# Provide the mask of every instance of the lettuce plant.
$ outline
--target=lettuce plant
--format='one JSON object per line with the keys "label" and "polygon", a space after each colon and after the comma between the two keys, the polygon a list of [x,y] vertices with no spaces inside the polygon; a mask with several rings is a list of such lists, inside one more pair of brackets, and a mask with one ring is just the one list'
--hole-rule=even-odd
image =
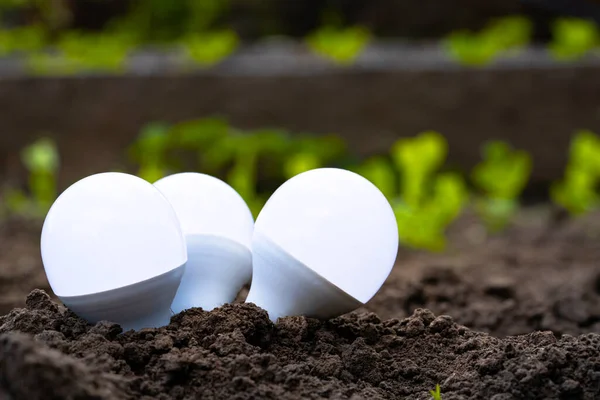
{"label": "lettuce plant", "polygon": [[29,174],[28,185],[28,194],[20,190],[14,189],[6,191],[3,196],[7,212],[28,217],[42,217],[47,213],[57,196],[57,176],[59,168],[59,154],[55,144],[50,138],[41,138],[25,148],[21,153],[21,160]]}
{"label": "lettuce plant", "polygon": [[530,176],[532,167],[532,161],[529,154],[521,150],[513,150],[509,144],[501,141],[492,141],[485,144],[483,148],[483,161],[476,165],[471,174],[472,181],[480,193],[475,199],[475,209],[490,232],[495,232],[502,230],[509,222],[519,205],[518,199]]}
{"label": "lettuce plant", "polygon": [[166,124],[152,123],[144,127],[135,143],[130,150],[131,157],[138,163],[138,176],[152,183],[167,175],[169,171],[166,159],[166,153],[169,146],[169,128]]}
{"label": "lettuce plant", "polygon": [[459,216],[467,198],[467,192],[465,182],[461,176],[452,172],[436,173],[445,161],[447,150],[447,141],[437,132],[430,131],[424,132],[413,138],[399,139],[392,148],[392,157],[400,173],[401,180],[400,191],[400,198],[392,204],[397,218],[400,239],[412,247],[421,248],[433,251],[442,251],[446,246],[445,233],[447,226]]}
{"label": "lettuce plant", "polygon": [[452,33],[445,39],[444,43],[451,56],[463,64],[473,66],[482,66],[491,62],[502,53],[521,48],[529,43],[532,30],[532,24],[527,18],[520,16],[511,16],[492,20],[481,32],[472,32],[464,30],[457,31]]}
{"label": "lettuce plant", "polygon": [[367,45],[370,39],[370,33],[365,29],[358,26],[341,29],[336,28],[332,26],[326,26],[321,28],[307,37],[306,42],[314,52],[339,64],[346,65],[351,64],[357,58]]}
{"label": "lettuce plant", "polygon": [[121,72],[125,67],[125,63],[128,55],[135,45],[132,35],[128,35],[124,33],[117,33],[105,32],[97,34],[93,34],[74,31],[70,31],[62,35],[58,40],[52,52],[42,51],[28,53],[27,63],[32,72],[45,75],[66,74],[73,74],[81,71],[92,72]]}
{"label": "lettuce plant", "polygon": [[576,216],[584,214],[598,207],[599,201],[598,188],[598,184],[600,180],[600,138],[591,131],[584,130],[576,133],[571,142],[568,162],[563,179],[552,184],[550,193],[552,200],[558,205],[568,211],[571,215]]}
{"label": "lettuce plant", "polygon": [[239,39],[236,33],[231,30],[222,30],[213,32],[195,33],[187,36],[181,41],[188,57],[195,62],[204,66],[209,66],[218,63],[235,51],[239,44]]}
{"label": "lettuce plant", "polygon": [[397,174],[390,162],[387,158],[379,156],[372,157],[359,164],[353,171],[361,175],[373,183],[384,195],[390,202],[396,201],[397,193]]}
{"label": "lettuce plant", "polygon": [[41,25],[31,25],[29,26],[18,27],[10,29],[0,29],[0,56],[11,54],[17,52],[24,52],[37,51],[43,48],[46,43],[46,33]]}
{"label": "lettuce plant", "polygon": [[559,18],[554,23],[552,27],[553,38],[549,46],[550,53],[558,60],[572,60],[580,58],[599,44],[600,33],[596,24],[592,21],[574,18]]}

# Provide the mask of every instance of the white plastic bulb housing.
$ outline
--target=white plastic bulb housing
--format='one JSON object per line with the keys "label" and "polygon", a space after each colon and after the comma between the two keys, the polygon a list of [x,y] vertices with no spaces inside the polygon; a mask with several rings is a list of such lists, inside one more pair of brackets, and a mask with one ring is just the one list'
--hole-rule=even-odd
{"label": "white plastic bulb housing", "polygon": [[185,273],[180,286],[171,307],[175,313],[194,307],[199,307],[208,311],[223,304],[232,302],[243,285],[250,282],[252,274],[252,257],[250,249],[254,223],[253,217],[245,201],[231,186],[219,179],[205,174],[189,172],[167,176],[154,184],[172,204],[178,216],[187,242],[188,260]]}
{"label": "white plastic bulb housing", "polygon": [[394,266],[398,248],[398,230],[393,210],[385,197],[370,181],[355,173],[346,170],[333,168],[319,168],[302,173],[290,179],[275,191],[257,217],[252,241],[253,263],[253,276],[250,291],[246,301],[254,303],[267,311],[274,322],[278,317],[300,315],[324,319],[334,317],[351,311],[361,306],[371,299],[380,288]]}
{"label": "white plastic bulb housing", "polygon": [[109,172],[89,176],[73,184],[56,199],[45,219],[41,235],[41,255],[48,280],[54,292],[66,306],[91,323],[107,320],[119,323],[124,330],[157,327],[167,325],[172,314],[170,307],[184,272],[187,258],[186,243],[176,214],[170,203],[151,183],[132,175],[121,173]]}

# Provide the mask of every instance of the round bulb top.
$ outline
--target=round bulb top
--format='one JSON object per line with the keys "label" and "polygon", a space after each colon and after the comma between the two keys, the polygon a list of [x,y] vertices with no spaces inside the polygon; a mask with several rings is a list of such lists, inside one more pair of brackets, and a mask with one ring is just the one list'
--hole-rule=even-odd
{"label": "round bulb top", "polygon": [[123,173],[109,172],[89,176],[73,184],[58,197],[46,216],[41,235],[41,251],[43,263],[50,284],[57,297],[86,295],[114,289],[137,283],[163,274],[183,265],[187,260],[187,251],[184,237],[176,214],[170,203],[153,185],[138,177]]}
{"label": "round bulb top", "polygon": [[370,181],[355,173],[337,168],[319,168],[302,173],[290,179],[277,189],[269,199],[256,220],[255,231],[267,237],[303,264],[348,294],[364,304],[377,292],[389,274],[395,262],[398,248],[398,230],[394,213],[385,196]]}
{"label": "round bulb top", "polygon": [[154,183],[155,187],[159,189],[173,206],[180,220],[182,229],[185,235],[210,235],[219,236],[236,242],[250,249],[254,222],[252,214],[244,200],[230,185],[219,179],[202,173],[187,172],[171,175],[163,178]]}

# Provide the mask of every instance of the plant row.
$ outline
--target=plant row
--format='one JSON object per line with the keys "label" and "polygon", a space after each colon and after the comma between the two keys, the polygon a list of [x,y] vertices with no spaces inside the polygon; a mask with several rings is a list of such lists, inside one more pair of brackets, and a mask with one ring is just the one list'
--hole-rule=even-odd
{"label": "plant row", "polygon": [[[85,72],[121,72],[125,70],[128,56],[140,48],[176,49],[190,62],[206,67],[216,64],[230,56],[240,45],[241,39],[235,31],[218,23],[219,17],[227,8],[227,2],[219,0],[183,2],[177,6],[161,1],[138,2],[130,13],[111,22],[102,31],[66,30],[53,30],[46,20],[33,20],[28,23],[7,28],[1,26],[2,6],[0,2],[0,56],[18,54],[24,57],[27,67],[32,73],[46,75]],[[533,30],[531,21],[521,15],[491,20],[487,26],[477,32],[467,31],[455,31],[442,40],[443,47],[449,56],[461,64],[472,66],[484,66],[503,56],[510,56],[531,43]],[[364,26],[345,26],[336,18],[324,19],[324,25],[306,37],[304,42],[309,50],[335,63],[344,65],[353,63],[374,37]],[[600,42],[600,34],[596,23],[587,20],[571,18],[558,18],[552,25],[552,40],[548,45],[549,54],[559,61],[574,60],[596,50]],[[61,16],[49,15],[46,19],[58,18]]]}
{"label": "plant row", "polygon": [[[510,222],[519,207],[519,199],[531,175],[532,159],[527,152],[513,148],[507,143],[500,141],[486,142],[482,149],[482,160],[467,174],[445,169],[448,147],[445,137],[434,131],[426,131],[412,137],[398,139],[387,153],[361,160],[349,153],[342,139],[334,135],[291,134],[285,130],[267,129],[247,131],[236,129],[220,118],[205,118],[171,125],[154,123],[146,126],[128,150],[128,157],[139,176],[151,182],[173,173],[185,171],[197,171],[220,177],[240,193],[256,216],[272,192],[287,179],[310,169],[329,166],[349,169],[362,175],[375,184],[390,202],[396,215],[401,241],[411,247],[441,252],[446,246],[446,230],[468,206],[474,210],[491,233],[502,231]],[[57,181],[60,165],[58,148],[50,138],[40,138],[22,151],[22,161],[29,174],[29,183],[25,189],[7,188],[2,192],[2,209],[4,216],[16,214],[27,217],[43,218],[58,195]],[[562,179],[552,184],[549,194],[554,203],[574,216],[584,215],[599,206],[598,184],[600,177],[600,137],[589,131],[580,131],[573,136],[570,148],[569,161]]]}

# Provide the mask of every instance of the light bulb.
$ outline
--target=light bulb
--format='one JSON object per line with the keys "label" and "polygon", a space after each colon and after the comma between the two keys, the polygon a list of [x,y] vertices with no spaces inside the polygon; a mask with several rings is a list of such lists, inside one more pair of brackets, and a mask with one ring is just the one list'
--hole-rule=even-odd
{"label": "light bulb", "polygon": [[41,236],[41,255],[50,286],[63,303],[81,317],[92,323],[104,320],[119,323],[124,330],[163,326],[168,324],[172,315],[170,307],[184,272],[187,256],[185,240],[176,214],[170,203],[152,184],[132,175],[121,173],[109,172],[89,176],[73,184],[56,199],[45,219]]}
{"label": "light bulb", "polygon": [[396,259],[398,247],[398,231],[395,217],[390,205],[384,196],[371,182],[359,175],[346,170],[331,168],[319,168],[302,173],[290,179],[277,189],[269,199],[257,218],[252,241],[253,263],[253,277],[247,300],[266,310],[274,322],[278,317],[300,315],[324,319],[334,317],[353,310],[365,304],[379,289],[391,271]]}
{"label": "light bulb", "polygon": [[250,250],[254,221],[251,212],[242,197],[228,184],[217,178],[201,173],[188,172],[171,175],[161,179],[154,184],[172,204],[179,218],[187,242],[188,260],[182,282],[171,307],[175,313],[194,307],[199,307],[208,311],[214,308],[233,301],[244,284],[249,283],[252,275],[252,256]]}

